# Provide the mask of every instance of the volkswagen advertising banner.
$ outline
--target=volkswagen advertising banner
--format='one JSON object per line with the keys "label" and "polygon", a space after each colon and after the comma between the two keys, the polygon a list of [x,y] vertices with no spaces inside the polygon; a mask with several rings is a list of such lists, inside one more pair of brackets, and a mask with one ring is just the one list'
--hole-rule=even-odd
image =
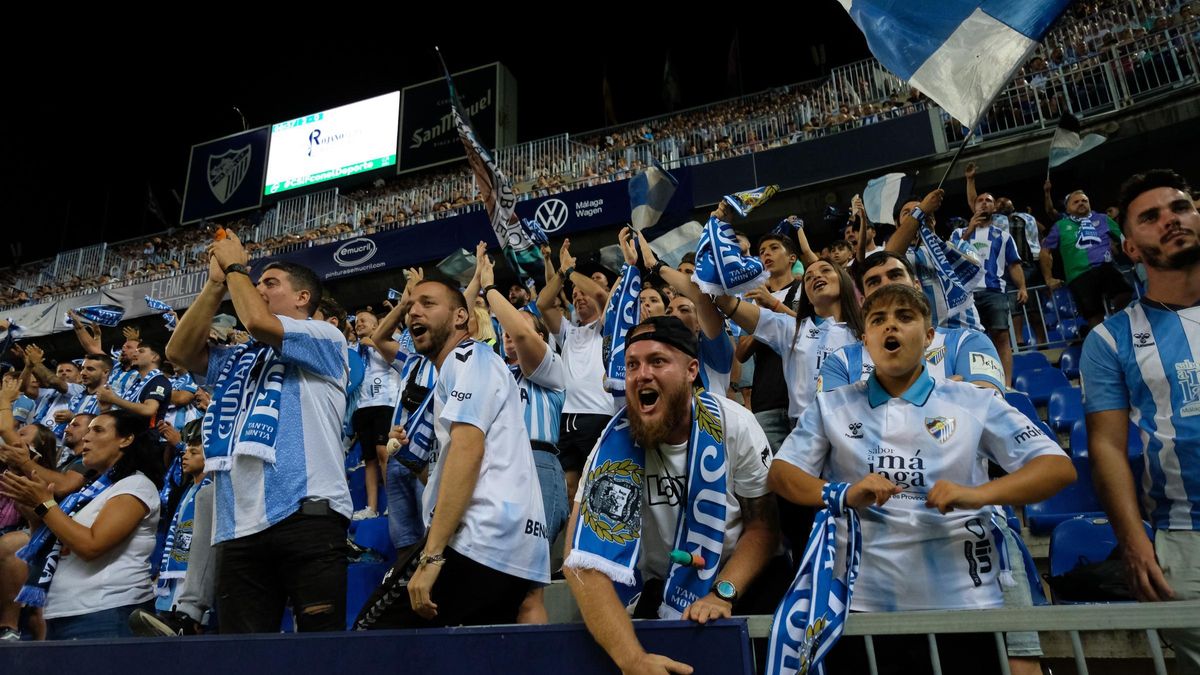
{"label": "volkswagen advertising banner", "polygon": [[269,127],[262,127],[192,146],[183,200],[181,222],[185,224],[232,214],[261,207],[269,136]]}

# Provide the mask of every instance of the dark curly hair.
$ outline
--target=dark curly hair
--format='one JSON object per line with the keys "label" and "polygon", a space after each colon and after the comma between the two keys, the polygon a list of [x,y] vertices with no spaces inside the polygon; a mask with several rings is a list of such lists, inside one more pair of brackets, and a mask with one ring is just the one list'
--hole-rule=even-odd
{"label": "dark curly hair", "polygon": [[122,457],[113,466],[114,482],[123,479],[139,471],[148,477],[156,486],[162,488],[165,470],[163,463],[163,446],[156,431],[151,428],[147,417],[126,410],[112,410],[98,414],[95,418],[110,417],[114,420],[117,436],[122,438],[133,437],[131,444],[124,448]]}

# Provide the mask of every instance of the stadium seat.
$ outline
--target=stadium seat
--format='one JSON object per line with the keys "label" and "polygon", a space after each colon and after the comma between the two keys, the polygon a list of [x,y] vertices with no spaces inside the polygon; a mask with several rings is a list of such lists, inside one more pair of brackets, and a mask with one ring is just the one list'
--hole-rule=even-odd
{"label": "stadium seat", "polygon": [[384,517],[376,517],[353,522],[352,526],[354,542],[363,547],[371,549],[381,554],[386,562],[391,562],[395,556],[395,547],[391,540],[388,525],[388,519]]}
{"label": "stadium seat", "polygon": [[1047,403],[1047,423],[1058,432],[1070,431],[1076,422],[1083,420],[1084,414],[1080,388],[1068,385],[1056,389],[1051,393]]}
{"label": "stadium seat", "polygon": [[391,563],[379,562],[377,563],[351,563],[347,568],[347,589],[346,622],[347,629],[351,628],[355,619],[374,591],[382,581],[384,576],[391,567]]}
{"label": "stadium seat", "polygon": [[[1117,540],[1111,524],[1106,517],[1082,516],[1065,520],[1054,527],[1049,544],[1049,576],[1060,576],[1082,565],[1100,562],[1108,559],[1117,545]],[[1054,604],[1087,604],[1077,601],[1070,601],[1055,597]],[[1153,531],[1146,525],[1146,530],[1149,537],[1153,540]]]}
{"label": "stadium seat", "polygon": [[1053,438],[1054,432],[1039,418],[1036,408],[1026,394],[1016,391],[1010,391],[1005,394],[1006,401],[1015,408],[1023,413],[1049,436]]}
{"label": "stadium seat", "polygon": [[1025,507],[1026,521],[1031,532],[1040,535],[1049,534],[1059,523],[1078,516],[1095,517],[1104,517],[1103,508],[1093,490],[1090,464],[1086,458],[1073,457],[1072,462],[1077,473],[1076,481],[1048,499]]}
{"label": "stadium seat", "polygon": [[1066,348],[1061,355],[1059,363],[1059,367],[1067,378],[1072,380],[1080,378],[1079,365],[1082,346],[1075,344]]}
{"label": "stadium seat", "polygon": [[1018,374],[1031,370],[1037,369],[1050,368],[1050,363],[1044,353],[1036,351],[1017,353],[1013,353],[1013,373],[1014,377]]}
{"label": "stadium seat", "polygon": [[1070,384],[1060,370],[1047,367],[1021,371],[1015,368],[1014,388],[1027,394],[1032,402],[1037,406],[1046,405],[1053,391],[1062,387],[1069,387]]}
{"label": "stadium seat", "polygon": [[[1070,453],[1073,457],[1088,458],[1087,432],[1085,420],[1080,419],[1072,425],[1070,435]],[[1128,429],[1127,444],[1127,455],[1132,465],[1140,468],[1143,446],[1139,428],[1131,422]],[[1140,472],[1135,468],[1135,478],[1140,478]]]}

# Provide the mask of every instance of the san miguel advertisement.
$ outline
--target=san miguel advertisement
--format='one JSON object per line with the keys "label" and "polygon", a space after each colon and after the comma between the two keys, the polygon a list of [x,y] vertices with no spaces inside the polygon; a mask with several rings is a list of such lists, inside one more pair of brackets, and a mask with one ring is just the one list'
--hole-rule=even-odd
{"label": "san miguel advertisement", "polygon": [[[401,173],[426,167],[465,159],[464,150],[452,120],[448,88],[444,78],[436,79],[406,87],[402,91],[399,149],[399,169]],[[480,142],[489,149],[497,148],[500,104],[500,90],[499,63],[453,74],[454,83]]]}

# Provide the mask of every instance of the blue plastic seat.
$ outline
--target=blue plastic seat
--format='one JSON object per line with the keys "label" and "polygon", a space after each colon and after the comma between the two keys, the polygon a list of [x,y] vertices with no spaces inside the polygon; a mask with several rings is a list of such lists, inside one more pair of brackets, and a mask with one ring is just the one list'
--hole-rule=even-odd
{"label": "blue plastic seat", "polygon": [[391,567],[391,563],[381,562],[375,563],[351,563],[347,568],[347,588],[346,621],[347,629],[351,628],[354,621],[371,595],[380,584],[385,574]]}
{"label": "blue plastic seat", "polygon": [[[1105,516],[1082,516],[1062,521],[1054,528],[1050,538],[1049,551],[1049,576],[1060,576],[1082,565],[1100,562],[1108,559],[1117,545],[1117,539],[1110,523]],[[1054,598],[1055,604],[1088,604],[1081,602]],[[1149,526],[1144,524],[1148,535],[1153,539],[1153,532]]]}
{"label": "blue plastic seat", "polygon": [[390,562],[395,557],[395,547],[391,541],[387,517],[376,517],[353,522],[353,540],[360,546],[371,549],[381,554],[385,560]]}
{"label": "blue plastic seat", "polygon": [[1032,533],[1042,535],[1049,534],[1060,523],[1078,516],[1095,517],[1104,517],[1103,508],[1093,490],[1090,464],[1086,458],[1073,457],[1072,462],[1077,473],[1077,480],[1046,500],[1025,506],[1026,521]]}
{"label": "blue plastic seat", "polygon": [[1076,344],[1068,347],[1064,350],[1060,358],[1059,367],[1068,379],[1076,379],[1080,378],[1079,363],[1082,349],[1081,345]]}
{"label": "blue plastic seat", "polygon": [[1037,425],[1040,429],[1050,437],[1054,436],[1053,432],[1040,418],[1034,405],[1027,395],[1018,391],[1005,392],[1005,398],[1008,403],[1021,412],[1032,422]]}
{"label": "blue plastic seat", "polygon": [[1044,353],[1036,351],[1026,352],[1013,354],[1013,376],[1030,370],[1048,368],[1050,367],[1050,363]]}
{"label": "blue plastic seat", "polygon": [[1080,389],[1069,385],[1055,389],[1051,394],[1047,403],[1047,422],[1054,429],[1061,432],[1071,430],[1075,423],[1083,420],[1084,413]]}
{"label": "blue plastic seat", "polygon": [[[1081,419],[1072,425],[1070,435],[1070,453],[1073,457],[1088,458],[1088,438],[1085,420]],[[1141,466],[1141,456],[1144,450],[1139,428],[1131,422],[1128,429],[1127,442],[1127,455],[1132,465]],[[1135,478],[1140,478],[1140,474],[1135,470]]]}
{"label": "blue plastic seat", "polygon": [[1014,388],[1027,394],[1032,402],[1037,406],[1046,405],[1053,391],[1062,387],[1069,387],[1070,383],[1060,370],[1055,368],[1046,367],[1022,371],[1016,370],[1013,381]]}

